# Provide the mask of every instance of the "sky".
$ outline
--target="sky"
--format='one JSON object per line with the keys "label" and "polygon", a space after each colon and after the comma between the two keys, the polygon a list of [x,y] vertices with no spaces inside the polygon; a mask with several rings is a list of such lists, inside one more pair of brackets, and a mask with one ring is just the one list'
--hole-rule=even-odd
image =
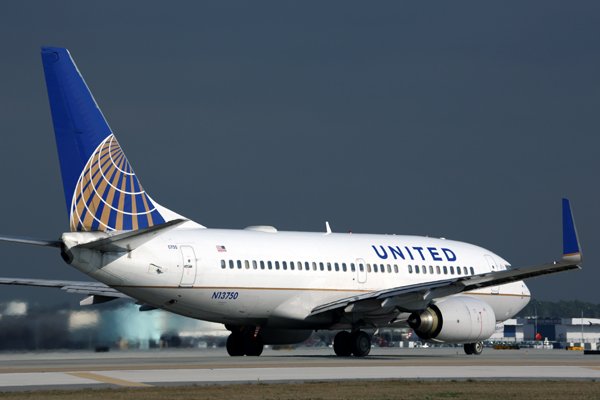
{"label": "sky", "polygon": [[[534,298],[540,300],[581,300],[600,304],[599,205],[600,7],[600,2],[518,1],[495,2],[309,1],[204,2],[120,1],[88,2],[4,1],[0,3],[0,40],[4,54],[0,69],[0,178],[3,186],[0,211],[0,234],[57,239],[69,226],[40,54],[41,45],[68,48],[146,191],[158,203],[210,228],[241,229],[250,225],[269,225],[288,231],[325,231],[325,220],[335,232],[427,235],[474,243],[500,255],[517,268],[559,260],[562,254],[561,197],[570,198],[585,260],[582,270],[527,281]],[[81,280],[91,279],[63,262],[57,250],[0,242],[0,277]],[[17,299],[43,305],[76,304],[82,297],[52,289],[2,286],[0,302]]]}

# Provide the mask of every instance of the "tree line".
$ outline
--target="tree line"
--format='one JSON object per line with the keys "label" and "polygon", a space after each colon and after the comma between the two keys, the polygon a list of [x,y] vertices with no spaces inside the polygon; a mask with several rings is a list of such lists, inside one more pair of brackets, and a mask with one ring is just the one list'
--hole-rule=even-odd
{"label": "tree line", "polygon": [[517,314],[516,318],[534,317],[537,309],[537,318],[581,318],[582,312],[584,318],[600,318],[600,303],[596,304],[577,300],[569,301],[562,300],[557,302],[545,301],[540,301],[533,299],[531,299],[527,306]]}

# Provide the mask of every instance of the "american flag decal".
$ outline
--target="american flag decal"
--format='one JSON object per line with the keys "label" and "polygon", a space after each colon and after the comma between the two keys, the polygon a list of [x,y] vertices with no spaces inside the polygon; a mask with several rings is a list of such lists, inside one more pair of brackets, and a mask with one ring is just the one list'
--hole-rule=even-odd
{"label": "american flag decal", "polygon": [[227,251],[225,247],[226,246],[221,245],[217,245],[216,247],[219,253],[220,252],[225,252]]}

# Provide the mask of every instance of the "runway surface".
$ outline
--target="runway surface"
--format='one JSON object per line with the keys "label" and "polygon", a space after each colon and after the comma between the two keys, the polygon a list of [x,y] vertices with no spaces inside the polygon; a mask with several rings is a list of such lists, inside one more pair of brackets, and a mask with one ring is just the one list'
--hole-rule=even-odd
{"label": "runway surface", "polygon": [[85,352],[0,353],[0,391],[118,387],[133,387],[251,383],[270,383],[320,381],[408,379],[433,380],[499,379],[504,380],[600,380],[600,355],[584,355],[582,351],[528,349],[516,350],[494,350],[487,347],[481,356],[466,355],[461,348],[410,349],[392,348],[374,348],[368,358],[336,357],[331,348],[303,349],[293,350],[265,350],[261,357],[229,357],[224,349],[194,349],[127,351],[114,351],[106,353]]}

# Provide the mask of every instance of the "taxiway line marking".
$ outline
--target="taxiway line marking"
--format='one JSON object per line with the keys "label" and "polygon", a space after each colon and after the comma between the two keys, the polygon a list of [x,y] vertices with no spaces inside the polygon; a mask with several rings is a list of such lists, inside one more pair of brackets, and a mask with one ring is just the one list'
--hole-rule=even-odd
{"label": "taxiway line marking", "polygon": [[363,363],[357,362],[293,363],[275,363],[271,362],[242,364],[238,363],[226,364],[196,364],[132,365],[79,366],[53,367],[0,368],[0,374],[13,373],[23,373],[58,372],[66,373],[79,370],[100,372],[105,371],[115,371],[132,370],[141,371],[164,370],[193,369],[201,370],[205,369],[264,368],[282,368],[347,367],[394,367],[443,366],[447,367],[460,366],[474,366],[478,367],[493,366],[502,366],[506,367],[515,366],[566,366],[594,368],[600,369],[599,361],[566,362],[562,361],[553,362],[543,361],[527,361],[523,360],[507,361],[485,361],[479,362],[469,359],[462,361],[454,361],[442,363],[437,362],[408,360],[404,361],[392,361],[388,362],[376,360],[372,361],[367,360]]}
{"label": "taxiway line marking", "polygon": [[152,385],[130,381],[123,380],[115,378],[112,378],[97,374],[91,373],[83,372],[81,373],[67,373],[70,375],[81,378],[93,380],[105,383],[114,384],[119,386],[130,387],[152,387]]}

